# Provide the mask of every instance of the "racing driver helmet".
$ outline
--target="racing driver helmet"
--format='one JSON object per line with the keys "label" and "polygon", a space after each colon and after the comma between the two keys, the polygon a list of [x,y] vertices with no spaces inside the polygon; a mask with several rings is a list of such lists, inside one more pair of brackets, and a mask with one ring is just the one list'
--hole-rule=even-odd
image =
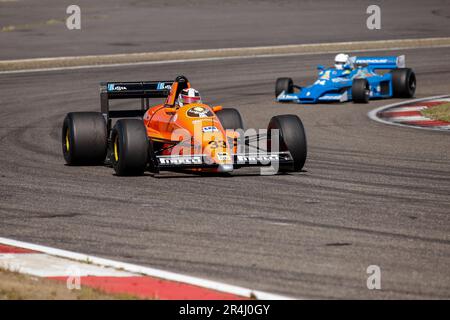
{"label": "racing driver helmet", "polygon": [[335,68],[338,70],[342,70],[347,67],[350,67],[351,63],[350,62],[350,58],[348,54],[342,53],[340,53],[335,56]]}
{"label": "racing driver helmet", "polygon": [[196,89],[192,88],[186,88],[188,89],[183,89],[180,93],[178,97],[178,105],[181,107],[188,104],[195,103],[202,103],[201,97],[199,92]]}

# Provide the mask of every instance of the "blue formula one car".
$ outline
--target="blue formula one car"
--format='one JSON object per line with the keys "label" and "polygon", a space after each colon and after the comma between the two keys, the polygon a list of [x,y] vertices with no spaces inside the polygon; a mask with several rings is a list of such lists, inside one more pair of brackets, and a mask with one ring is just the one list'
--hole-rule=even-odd
{"label": "blue formula one car", "polygon": [[416,79],[415,74],[411,68],[405,68],[405,56],[382,56],[360,57],[350,57],[345,54],[336,55],[335,68],[326,68],[321,65],[317,67],[319,71],[318,79],[310,86],[302,87],[294,85],[292,78],[278,78],[276,82],[275,93],[277,102],[294,102],[304,104],[310,104],[328,102],[339,102],[352,101],[356,103],[368,103],[369,99],[390,98],[390,97],[409,98],[413,97],[416,89]]}

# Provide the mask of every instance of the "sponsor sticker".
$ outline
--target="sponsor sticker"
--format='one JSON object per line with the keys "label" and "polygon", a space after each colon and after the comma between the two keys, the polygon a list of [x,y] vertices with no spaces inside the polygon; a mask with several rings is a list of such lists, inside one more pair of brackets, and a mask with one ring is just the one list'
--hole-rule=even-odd
{"label": "sponsor sticker", "polygon": [[379,58],[381,59],[374,58],[370,59],[358,58],[357,61],[358,63],[363,64],[384,64],[388,63],[388,61],[387,59]]}
{"label": "sponsor sticker", "polygon": [[157,85],[157,90],[162,90],[166,89],[170,90],[171,88],[171,84],[167,84],[163,82],[159,82]]}
{"label": "sponsor sticker", "polygon": [[211,117],[213,116],[212,112],[208,109],[204,107],[198,106],[194,106],[196,107],[191,107],[187,112],[187,116],[192,117],[201,117],[199,118],[206,117]]}
{"label": "sponsor sticker", "polygon": [[222,152],[217,154],[217,159],[220,161],[227,161],[231,160],[231,159],[228,153],[224,152]]}
{"label": "sponsor sticker", "polygon": [[122,91],[127,90],[127,87],[113,84],[108,84],[107,90],[110,91]]}
{"label": "sponsor sticker", "polygon": [[191,156],[178,156],[180,157],[174,156],[170,156],[168,157],[158,157],[158,160],[161,165],[181,165],[198,164],[202,164],[202,157],[200,156],[195,156],[189,157]]}
{"label": "sponsor sticker", "polygon": [[326,95],[325,95],[321,97],[320,96],[320,100],[338,100],[340,99],[342,95],[340,94],[328,94]]}
{"label": "sponsor sticker", "polygon": [[313,84],[318,85],[322,85],[322,86],[326,85],[326,80],[318,80]]}
{"label": "sponsor sticker", "polygon": [[266,163],[274,161],[279,161],[279,155],[275,154],[272,155],[268,154],[266,155],[237,155],[237,163],[241,164],[250,163],[257,163],[262,162]]}
{"label": "sponsor sticker", "polygon": [[202,130],[203,133],[208,133],[216,132],[220,131],[216,128],[218,127],[212,126],[205,126],[207,127],[203,127]]}
{"label": "sponsor sticker", "polygon": [[291,100],[293,99],[297,100],[299,98],[296,95],[284,94],[284,90],[283,93],[281,93],[278,97],[278,99],[284,99],[288,100],[287,99]]}
{"label": "sponsor sticker", "polygon": [[334,83],[346,82],[351,81],[347,78],[337,77],[339,78],[333,78],[332,81]]}
{"label": "sponsor sticker", "polygon": [[330,70],[328,70],[324,72],[323,73],[320,78],[321,79],[325,80],[329,80],[330,78]]}

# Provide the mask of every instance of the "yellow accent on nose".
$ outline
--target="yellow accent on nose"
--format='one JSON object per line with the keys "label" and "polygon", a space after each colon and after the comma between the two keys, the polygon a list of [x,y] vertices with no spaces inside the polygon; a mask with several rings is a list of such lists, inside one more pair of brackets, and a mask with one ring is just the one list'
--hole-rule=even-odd
{"label": "yellow accent on nose", "polygon": [[118,136],[116,136],[114,143],[114,152],[115,160],[117,163],[119,159],[118,150]]}

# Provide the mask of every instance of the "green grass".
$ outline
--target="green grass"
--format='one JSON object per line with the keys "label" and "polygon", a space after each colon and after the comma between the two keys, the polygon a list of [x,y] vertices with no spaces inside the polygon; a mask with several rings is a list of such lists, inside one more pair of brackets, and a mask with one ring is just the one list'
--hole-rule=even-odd
{"label": "green grass", "polygon": [[38,300],[130,300],[139,299],[138,297],[128,294],[111,294],[105,293],[100,290],[82,286],[80,290],[68,290],[65,281],[59,281],[31,276],[24,275],[16,272],[0,269],[0,300],[29,300],[27,299]]}
{"label": "green grass", "polygon": [[421,112],[423,116],[436,120],[450,122],[450,103],[446,103],[440,105],[424,109]]}

